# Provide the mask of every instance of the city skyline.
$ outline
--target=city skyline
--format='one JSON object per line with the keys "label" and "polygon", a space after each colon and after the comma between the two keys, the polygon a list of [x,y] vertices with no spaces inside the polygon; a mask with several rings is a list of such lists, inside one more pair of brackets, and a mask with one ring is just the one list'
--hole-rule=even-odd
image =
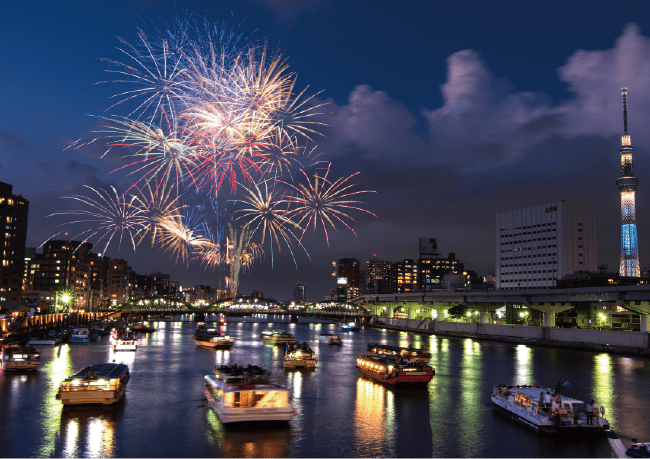
{"label": "city skyline", "polygon": [[[635,138],[635,174],[643,182],[650,174],[650,161],[646,160],[650,136],[643,127],[650,121],[650,47],[649,6],[638,2],[608,2],[590,12],[575,5],[547,4],[531,24],[532,9],[523,12],[505,6],[496,12],[472,2],[468,12],[459,5],[390,8],[387,2],[372,8],[328,2],[310,5],[254,0],[220,4],[221,11],[204,2],[187,2],[181,11],[170,2],[114,2],[109,9],[75,4],[41,5],[35,12],[23,5],[1,6],[6,84],[0,99],[0,180],[13,185],[14,192],[30,201],[27,246],[37,246],[64,229],[65,218],[46,216],[68,207],[62,197],[80,193],[84,185],[125,190],[126,174],[108,174],[116,167],[114,158],[101,158],[101,148],[65,149],[70,143],[96,128],[97,120],[112,103],[115,87],[95,83],[106,80],[106,59],[119,59],[117,35],[128,40],[137,35],[137,28],[163,28],[186,10],[212,21],[222,21],[284,53],[301,89],[307,88],[321,102],[328,102],[320,121],[327,124],[315,144],[340,175],[361,172],[354,180],[360,188],[378,191],[361,197],[366,208],[378,216],[353,214],[356,236],[345,228],[330,232],[328,248],[321,232],[306,231],[304,241],[310,256],[296,252],[296,264],[287,252],[268,254],[241,277],[241,292],[257,290],[276,298],[290,298],[297,282],[306,282],[306,297],[321,298],[335,286],[331,263],[341,258],[396,260],[417,257],[416,244],[421,237],[436,237],[441,254],[454,252],[467,268],[485,274],[494,267],[494,217],[497,213],[564,200],[595,206],[598,229],[598,261],[616,272],[620,253],[620,201],[614,182],[619,173],[621,122],[620,88],[628,88],[629,129]],[[187,269],[163,251],[142,243],[134,253],[127,245],[108,249],[106,256],[126,259],[136,272],[164,271],[186,285],[205,284],[220,286],[228,270],[213,272],[196,263]],[[650,265],[650,219],[643,210],[650,204],[642,186],[636,197],[640,267]]]}

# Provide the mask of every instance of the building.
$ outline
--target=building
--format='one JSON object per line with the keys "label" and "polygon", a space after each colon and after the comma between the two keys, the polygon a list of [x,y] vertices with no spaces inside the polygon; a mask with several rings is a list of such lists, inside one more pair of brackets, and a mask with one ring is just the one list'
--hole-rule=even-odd
{"label": "building", "polygon": [[366,262],[366,290],[370,293],[391,293],[392,289],[392,262],[379,260],[374,256]]}
{"label": "building", "polygon": [[305,303],[305,290],[306,284],[302,282],[297,282],[296,286],[294,288],[293,301],[297,304],[301,304],[301,305]]}
{"label": "building", "polygon": [[621,176],[616,181],[621,197],[621,242],[620,275],[628,277],[640,277],[640,271],[638,253],[638,245],[635,209],[635,194],[638,184],[638,178],[633,175],[633,149],[627,127],[627,88],[622,88],[624,121],[624,132],[622,139],[621,146],[619,150],[621,162]]}
{"label": "building", "polygon": [[405,260],[392,264],[392,277],[394,281],[393,293],[399,293],[412,292],[418,290],[418,264],[412,259],[403,259]]}
{"label": "building", "polygon": [[463,273],[464,265],[459,262],[454,253],[449,253],[447,259],[439,256],[420,258],[418,261],[418,288],[421,290],[429,290],[441,288],[450,288],[450,285],[446,285],[445,274],[449,278],[450,275],[458,275]]}
{"label": "building", "polygon": [[23,280],[25,269],[25,247],[27,230],[29,202],[21,196],[12,195],[12,185],[0,181],[0,219],[5,227],[4,231],[0,232],[0,243],[2,247],[2,252],[0,272],[0,302],[9,302],[20,305],[23,287]]}
{"label": "building", "polygon": [[126,261],[122,259],[111,259],[109,263],[109,269],[107,277],[107,297],[110,305],[120,305],[129,301],[129,283],[131,270]]}
{"label": "building", "polygon": [[[359,295],[359,288],[360,284],[359,280],[360,272],[360,261],[355,258],[342,258],[338,260],[337,271],[337,284],[339,293],[338,297],[354,298]],[[343,288],[346,292],[341,292]]]}
{"label": "building", "polygon": [[597,271],[597,243],[595,206],[575,204],[562,201],[545,205],[496,214],[496,289],[543,288],[552,288],[557,286],[557,281],[566,275],[581,271]]}

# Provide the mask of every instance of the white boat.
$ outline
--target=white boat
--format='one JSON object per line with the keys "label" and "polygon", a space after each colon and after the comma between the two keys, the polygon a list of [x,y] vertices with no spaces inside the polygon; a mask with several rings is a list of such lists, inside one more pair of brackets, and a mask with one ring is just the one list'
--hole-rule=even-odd
{"label": "white boat", "polygon": [[68,341],[70,343],[87,343],[91,341],[91,335],[89,327],[78,327],[74,328],[72,334],[70,334]]}
{"label": "white boat", "polygon": [[40,359],[40,355],[36,349],[28,345],[6,345],[1,348],[4,365],[5,370],[17,371],[26,370],[37,370],[41,364]]}
{"label": "white boat", "polygon": [[339,336],[335,334],[321,334],[319,337],[319,342],[332,345],[340,345],[343,343],[342,342]]}
{"label": "white boat", "polygon": [[220,330],[215,328],[208,328],[204,323],[200,323],[194,335],[195,344],[200,346],[216,348],[229,348],[234,344],[234,340],[229,335],[222,335]]}
{"label": "white boat", "polygon": [[113,346],[113,350],[116,352],[121,351],[137,351],[137,333],[127,328],[120,328],[112,330],[114,331],[111,334],[111,342]]}
{"label": "white boat", "polygon": [[299,343],[296,342],[292,343],[286,343],[283,355],[284,368],[315,368],[317,361],[314,353],[307,342]]}
{"label": "white boat", "polygon": [[605,408],[595,409],[593,413],[587,413],[587,405],[583,401],[560,395],[557,395],[557,402],[550,401],[553,390],[536,385],[498,385],[494,387],[491,399],[494,408],[498,411],[539,432],[555,434],[559,433],[582,434],[597,434],[609,429],[609,422],[603,417]]}
{"label": "white boat", "polygon": [[241,367],[236,365],[231,366],[219,366],[214,369],[213,373],[204,377],[204,391],[208,405],[215,413],[222,423],[228,423],[250,421],[290,421],[294,411],[289,401],[289,389],[273,380],[268,372],[256,366]]}
{"label": "white boat", "polygon": [[118,402],[123,396],[130,377],[128,366],[124,364],[105,363],[88,366],[73,376],[61,382],[59,388],[56,398],[66,405],[93,404],[99,404],[108,405]]}
{"label": "white boat", "polygon": [[272,329],[266,330],[261,333],[261,337],[263,341],[267,344],[283,344],[292,342],[296,341],[295,336],[292,334],[281,330]]}
{"label": "white boat", "polygon": [[350,322],[346,324],[344,323],[343,323],[339,326],[341,326],[341,330],[346,331],[359,331],[360,329],[360,327],[354,322]]}
{"label": "white boat", "polygon": [[55,332],[53,329],[47,335],[43,335],[31,338],[29,340],[27,344],[30,345],[55,345],[60,344],[63,340],[63,335]]}

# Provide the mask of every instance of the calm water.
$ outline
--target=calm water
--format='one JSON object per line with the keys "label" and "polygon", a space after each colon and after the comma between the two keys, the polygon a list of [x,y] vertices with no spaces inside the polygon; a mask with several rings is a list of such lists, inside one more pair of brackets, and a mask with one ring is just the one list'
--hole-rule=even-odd
{"label": "calm water", "polygon": [[[231,351],[217,351],[196,347],[191,336],[197,325],[189,322],[153,322],[158,331],[140,336],[138,352],[113,354],[106,337],[98,343],[42,347],[42,368],[35,374],[0,373],[0,457],[387,457],[612,457],[607,439],[577,442],[543,438],[493,411],[489,400],[493,385],[500,383],[539,383],[553,388],[558,381],[571,381],[564,393],[582,399],[592,399],[607,408],[606,416],[623,441],[635,438],[650,442],[650,423],[647,412],[650,399],[650,368],[648,359],[489,342],[424,336],[371,329],[341,334],[343,346],[318,344],[319,333],[339,332],[336,325],[324,323],[274,323],[272,328],[282,328],[311,343],[319,360],[316,370],[283,371],[280,348],[262,344],[259,336],[269,323],[229,322],[225,330],[237,340]],[[203,377],[217,363],[257,364],[281,375],[292,391],[292,402],[297,414],[288,427],[265,430],[226,429],[204,404]],[[365,352],[368,341],[430,349],[436,374],[428,387],[418,390],[394,390],[360,378],[354,359]],[[59,382],[87,365],[108,361],[124,362],[130,366],[131,376],[124,401],[112,408],[64,408],[55,398]]]}

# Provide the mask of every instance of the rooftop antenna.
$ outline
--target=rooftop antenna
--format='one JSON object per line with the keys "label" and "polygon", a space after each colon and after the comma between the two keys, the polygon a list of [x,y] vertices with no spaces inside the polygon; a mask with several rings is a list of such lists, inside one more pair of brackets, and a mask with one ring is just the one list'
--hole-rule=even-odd
{"label": "rooftop antenna", "polygon": [[627,116],[627,88],[622,88],[621,91],[622,91],[624,118],[624,135],[628,135]]}

